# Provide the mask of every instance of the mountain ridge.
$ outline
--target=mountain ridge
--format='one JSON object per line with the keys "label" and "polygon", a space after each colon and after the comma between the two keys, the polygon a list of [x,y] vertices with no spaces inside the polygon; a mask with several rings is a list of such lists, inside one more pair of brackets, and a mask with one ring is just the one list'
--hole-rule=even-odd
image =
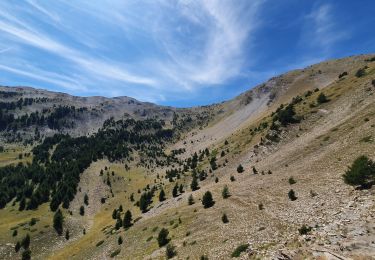
{"label": "mountain ridge", "polygon": [[[47,134],[31,144],[9,138],[0,154],[0,185],[16,182],[11,178],[40,166],[37,176],[42,172],[47,179],[58,178],[50,184],[53,188],[37,208],[20,210],[22,200],[28,205],[33,206],[45,178],[26,179],[19,182],[20,188],[0,196],[0,219],[0,258],[11,259],[21,257],[13,248],[26,234],[30,234],[32,256],[38,259],[99,259],[113,257],[121,259],[165,259],[167,249],[158,243],[161,230],[167,229],[168,243],[174,246],[175,258],[226,259],[238,255],[243,259],[371,259],[375,253],[372,245],[375,240],[375,190],[352,187],[345,183],[342,176],[357,157],[363,155],[375,160],[374,138],[375,116],[375,55],[362,55],[322,63],[278,76],[226,102],[171,115],[164,116],[157,110],[143,117],[123,116],[123,109],[116,119],[97,120],[98,129],[84,135],[70,128],[49,131],[49,125],[43,125]],[[58,235],[52,225],[57,205],[64,217],[63,230],[70,236]],[[16,103],[7,113],[25,112],[29,106],[28,100],[19,110]],[[132,213],[131,226],[122,227],[128,209]],[[4,139],[15,133],[10,129],[1,131]],[[208,191],[215,202],[203,204]],[[45,137],[68,132],[71,136],[58,135],[54,140]],[[26,133],[34,130],[35,126],[24,127]],[[48,103],[51,110],[44,115],[53,114],[55,108]],[[82,171],[67,166],[77,164]],[[8,176],[8,168],[17,173]],[[31,106],[44,107],[35,101]],[[8,194],[15,196],[4,201]],[[17,128],[16,133],[21,133],[23,128]],[[29,195],[30,184],[34,187]],[[15,229],[19,235],[12,236]],[[70,179],[71,170],[75,177]],[[4,193],[9,189],[0,189]]]}

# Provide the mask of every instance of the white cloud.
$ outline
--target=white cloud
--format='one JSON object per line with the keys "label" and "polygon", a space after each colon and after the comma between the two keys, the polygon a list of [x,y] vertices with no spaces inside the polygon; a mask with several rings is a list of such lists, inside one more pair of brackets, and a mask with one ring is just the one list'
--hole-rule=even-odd
{"label": "white cloud", "polygon": [[67,77],[54,73],[47,72],[39,69],[33,68],[29,66],[25,68],[22,69],[3,65],[0,64],[0,70],[8,71],[9,72],[30,78],[54,84],[55,86],[59,86],[62,87],[67,90],[71,90],[76,91],[76,90],[85,91],[87,90],[86,87],[81,84],[80,81],[72,79],[71,77]]}
{"label": "white cloud", "polygon": [[344,30],[340,28],[337,22],[334,13],[334,7],[329,4],[325,3],[320,5],[315,5],[312,11],[306,16],[307,24],[306,30],[303,35],[304,37],[303,42],[308,44],[322,48],[325,52],[329,52],[334,44],[349,37],[349,33],[347,29]]}
{"label": "white cloud", "polygon": [[[172,0],[144,1],[85,1],[74,3],[64,1],[42,2],[34,0],[26,0],[27,5],[12,6],[4,2],[0,3],[0,40],[4,43],[22,49],[19,55],[29,52],[34,53],[34,48],[43,51],[56,58],[56,64],[63,68],[56,72],[53,67],[40,66],[41,60],[30,59],[28,55],[17,57],[25,63],[29,63],[30,67],[14,66],[10,67],[5,56],[0,61],[0,69],[30,78],[41,80],[67,88],[71,84],[78,87],[86,84],[82,91],[89,88],[91,92],[108,94],[121,93],[128,95],[142,93],[150,100],[164,100],[166,96],[198,90],[205,87],[223,84],[235,77],[243,75],[243,66],[249,62],[244,57],[254,39],[250,37],[259,25],[259,9],[265,0],[214,1],[182,0],[177,2]],[[117,37],[117,41],[122,40],[131,47],[127,56],[132,56],[134,52],[141,53],[139,57],[127,59],[121,52],[116,58],[116,49],[112,49],[111,37]],[[83,79],[80,85],[70,81],[68,85],[63,83],[64,79],[68,79],[74,74],[76,79]],[[144,48],[138,38],[143,38],[153,51]],[[43,67],[50,71],[38,71],[40,77],[34,75],[35,69]],[[102,91],[103,85],[108,85],[108,92]],[[47,60],[53,64],[53,60]]]}
{"label": "white cloud", "polygon": [[[154,25],[158,27],[155,32],[156,37],[164,47],[170,58],[167,62],[155,62],[162,73],[174,80],[178,79],[180,85],[190,89],[204,85],[212,85],[225,83],[229,79],[240,74],[245,61],[244,56],[245,48],[249,48],[251,43],[251,33],[256,29],[259,24],[259,18],[258,14],[260,6],[265,1],[180,1],[178,5],[170,4],[174,9],[170,10],[176,12],[195,26],[194,30],[202,30],[200,38],[196,39],[196,45],[192,48],[176,40],[175,33],[175,23],[165,24],[165,18]],[[179,27],[178,30],[190,36],[189,33],[189,24],[183,28]],[[194,42],[190,39],[184,39],[188,42]]]}
{"label": "white cloud", "polygon": [[66,46],[58,41],[52,38],[46,33],[44,33],[34,28],[15,18],[13,16],[7,15],[8,20],[4,19],[0,19],[0,30],[12,36],[13,40],[17,41],[21,44],[25,44],[33,46],[52,53],[72,62],[78,69],[85,70],[86,76],[91,77],[96,77],[99,75],[103,77],[128,83],[141,84],[151,86],[155,86],[157,82],[152,78],[140,76],[125,70],[126,64],[120,64],[116,67],[113,62],[108,62],[91,57],[70,47]]}

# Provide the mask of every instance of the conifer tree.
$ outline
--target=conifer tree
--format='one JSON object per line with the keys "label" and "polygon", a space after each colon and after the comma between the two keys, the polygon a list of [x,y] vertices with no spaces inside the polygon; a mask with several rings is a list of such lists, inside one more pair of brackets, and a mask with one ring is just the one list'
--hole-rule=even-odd
{"label": "conifer tree", "polygon": [[21,243],[22,246],[25,250],[29,248],[30,244],[30,236],[31,235],[27,234],[26,235],[23,239]]}
{"label": "conifer tree", "polygon": [[199,189],[197,177],[195,176],[193,176],[193,178],[190,186],[191,186],[192,191],[198,190]]}
{"label": "conifer tree", "polygon": [[244,170],[243,166],[240,164],[237,168],[237,172],[240,173],[242,173]]}
{"label": "conifer tree", "polygon": [[184,193],[184,189],[183,184],[180,184],[179,189],[179,193],[181,193],[179,194]]}
{"label": "conifer tree", "polygon": [[295,201],[297,198],[293,189],[292,189],[288,192],[288,196],[291,201]]}
{"label": "conifer tree", "polygon": [[169,240],[168,235],[169,235],[169,231],[167,230],[168,229],[162,228],[159,233],[158,236],[157,240],[158,242],[159,247],[161,247],[167,244],[168,244]]}
{"label": "conifer tree", "polygon": [[84,199],[84,203],[85,205],[89,205],[89,199],[87,194],[85,192]]}
{"label": "conifer tree", "polygon": [[177,255],[177,253],[175,249],[175,246],[171,245],[173,244],[168,244],[166,248],[166,258],[168,259],[172,258]]}
{"label": "conifer tree", "polygon": [[81,206],[79,212],[80,210],[80,215],[83,216],[84,216],[85,212],[84,206]]}
{"label": "conifer tree", "polygon": [[194,199],[192,194],[190,194],[188,198],[188,205],[193,205],[194,203]]}
{"label": "conifer tree", "polygon": [[222,219],[223,224],[224,223],[228,223],[229,221],[227,215],[224,213],[223,212]]}
{"label": "conifer tree", "polygon": [[31,258],[31,250],[29,249],[25,249],[27,250],[23,251],[22,256],[22,260],[30,260]]}
{"label": "conifer tree", "polygon": [[325,93],[320,93],[317,99],[317,102],[320,104],[325,103],[329,101],[325,95],[323,94]]}
{"label": "conifer tree", "polygon": [[214,201],[212,195],[213,194],[209,191],[207,191],[204,195],[202,199],[202,203],[204,206],[204,208],[209,208],[213,206],[215,202]]}
{"label": "conifer tree", "polygon": [[122,222],[121,218],[117,218],[115,226],[116,231],[117,230],[121,229],[119,228],[123,226],[123,220]]}
{"label": "conifer tree", "polygon": [[18,240],[15,246],[15,252],[18,252],[20,250],[21,246],[20,242]]}
{"label": "conifer tree", "polygon": [[53,222],[53,226],[58,234],[61,235],[63,231],[63,226],[64,218],[62,213],[60,209],[58,209],[54,215]]}
{"label": "conifer tree", "polygon": [[123,226],[124,228],[128,228],[132,226],[132,215],[130,211],[131,210],[127,210],[125,213],[123,222]]}
{"label": "conifer tree", "polygon": [[65,239],[68,240],[69,240],[70,236],[69,230],[67,229],[65,233]]}
{"label": "conifer tree", "polygon": [[172,195],[173,197],[177,197],[178,195],[178,184],[176,183],[172,191]]}
{"label": "conifer tree", "polygon": [[164,189],[161,189],[161,190],[159,194],[159,201],[161,202],[165,200],[166,198],[165,199],[165,194]]}
{"label": "conifer tree", "polygon": [[117,209],[114,209],[112,213],[112,219],[117,219]]}
{"label": "conifer tree", "polygon": [[364,187],[368,184],[375,180],[375,162],[369,159],[369,158],[365,156],[361,156],[356,159],[348,169],[343,176],[344,180],[345,183],[351,185],[356,186],[360,186]]}
{"label": "conifer tree", "polygon": [[229,189],[227,185],[225,185],[222,191],[222,195],[223,199],[228,199],[226,198],[230,197]]}

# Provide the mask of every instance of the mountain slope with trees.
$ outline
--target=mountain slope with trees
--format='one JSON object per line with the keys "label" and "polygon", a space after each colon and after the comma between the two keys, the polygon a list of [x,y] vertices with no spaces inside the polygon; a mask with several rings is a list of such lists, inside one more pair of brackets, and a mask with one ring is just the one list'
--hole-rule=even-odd
{"label": "mountain slope with trees", "polygon": [[[121,259],[166,258],[225,259],[239,256],[245,259],[304,258],[330,257],[369,258],[375,254],[372,244],[375,238],[373,215],[375,211],[374,197],[375,125],[375,55],[363,55],[325,62],[278,76],[229,101],[210,106],[184,109],[167,108],[145,103],[129,104],[132,99],[81,98],[29,88],[2,88],[0,93],[3,129],[1,129],[2,147],[0,154],[0,248],[0,259],[12,259],[30,256],[39,259],[66,259],[70,258],[91,259],[115,257]],[[98,108],[97,100],[104,104],[97,119],[81,119]],[[142,115],[133,109],[133,105],[149,111]],[[29,119],[32,112],[37,119]],[[28,114],[23,120],[22,113]],[[41,114],[45,121],[41,124]]]}

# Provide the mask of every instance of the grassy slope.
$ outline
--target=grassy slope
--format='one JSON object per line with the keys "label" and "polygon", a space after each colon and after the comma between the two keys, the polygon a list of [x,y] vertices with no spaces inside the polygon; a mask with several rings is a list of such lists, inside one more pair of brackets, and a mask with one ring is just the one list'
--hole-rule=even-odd
{"label": "grassy slope", "polygon": [[[360,154],[367,154],[374,159],[375,151],[373,144],[375,136],[374,123],[375,110],[373,90],[367,90],[370,86],[370,80],[374,78],[374,64],[370,64],[367,76],[358,79],[353,75],[355,70],[351,71],[349,76],[342,80],[333,82],[323,90],[332,101],[311,109],[308,104],[315,101],[318,92],[309,97],[306,103],[297,106],[298,115],[305,115],[305,121],[295,126],[291,126],[285,134],[282,142],[266,148],[256,156],[252,156],[253,146],[259,142],[261,134],[251,137],[248,130],[258,125],[262,118],[251,122],[228,137],[231,144],[224,146],[222,141],[210,144],[219,151],[229,148],[230,153],[224,157],[229,160],[228,166],[220,169],[213,174],[221,180],[215,185],[213,176],[200,183],[201,189],[193,193],[196,203],[192,206],[187,206],[188,191],[176,199],[169,199],[160,207],[156,197],[153,209],[142,217],[133,227],[126,231],[109,232],[116,222],[111,218],[112,210],[122,204],[125,210],[131,209],[134,219],[142,215],[128,198],[133,191],[137,200],[139,195],[136,191],[154,182],[154,175],[145,169],[133,169],[126,173],[121,164],[112,164],[102,161],[89,168],[96,173],[106,165],[121,179],[113,183],[113,189],[115,196],[85,219],[74,213],[72,219],[77,218],[79,222],[69,221],[87,227],[87,235],[80,234],[81,227],[76,228],[72,234],[73,239],[67,242],[55,235],[51,227],[52,216],[46,204],[37,211],[25,211],[20,213],[12,205],[0,211],[0,218],[4,224],[0,224],[0,243],[4,258],[14,258],[15,254],[4,244],[17,240],[11,237],[11,227],[27,222],[34,216],[41,220],[33,227],[31,248],[34,256],[41,258],[62,259],[105,258],[120,247],[119,259],[141,259],[147,256],[156,259],[164,257],[164,251],[158,249],[156,239],[159,228],[165,227],[169,229],[173,244],[177,246],[179,258],[190,256],[193,260],[204,254],[216,258],[228,258],[237,245],[250,242],[253,248],[258,248],[261,256],[264,249],[276,249],[285,242],[290,249],[302,244],[298,239],[297,230],[302,224],[328,224],[331,220],[325,216],[338,210],[341,206],[341,202],[351,200],[351,189],[342,183],[341,175],[353,159]],[[212,190],[216,202],[215,207],[204,210],[199,199],[206,190]],[[298,182],[292,186],[299,199],[295,202],[288,201],[287,192],[291,188],[287,180],[292,175]],[[0,154],[0,161],[2,165],[17,162],[18,150],[12,154],[8,153]],[[252,175],[250,169],[254,164],[259,171],[272,170],[272,175]],[[221,190],[226,183],[229,187],[232,196],[226,200],[221,199]],[[281,101],[286,102],[294,95],[304,93],[292,88]],[[239,163],[245,165],[245,173],[237,174],[235,169]],[[225,225],[221,223],[221,215],[225,212],[231,221]],[[164,180],[166,185],[167,198],[171,197],[171,185]],[[117,239],[120,234],[125,241],[121,246],[117,246]],[[18,240],[27,231],[22,228],[18,228]],[[179,181],[188,186],[190,177]],[[237,178],[235,182],[228,181],[231,174]],[[311,198],[310,190],[316,192],[319,196]],[[268,114],[275,109],[276,104],[263,114]],[[262,212],[257,208],[261,202],[265,208]],[[95,246],[100,240],[105,240],[100,247]],[[49,243],[53,243],[54,253],[49,247]],[[222,165],[224,158],[220,158],[217,162]],[[92,182],[90,189],[99,183]],[[82,203],[77,202],[75,211]]]}

